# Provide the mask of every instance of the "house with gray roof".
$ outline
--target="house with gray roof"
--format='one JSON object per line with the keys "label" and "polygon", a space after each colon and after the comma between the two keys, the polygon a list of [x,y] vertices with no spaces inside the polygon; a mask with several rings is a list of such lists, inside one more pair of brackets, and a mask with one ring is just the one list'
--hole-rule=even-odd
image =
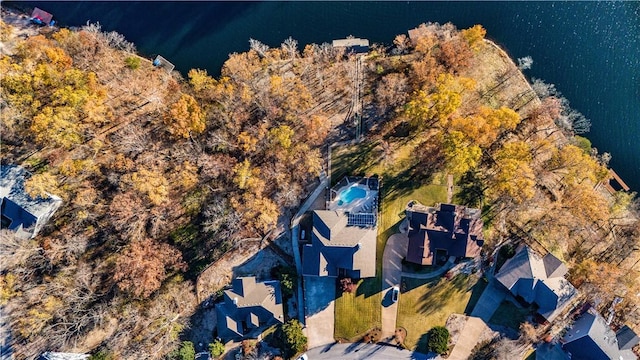
{"label": "house with gray roof", "polygon": [[638,359],[632,351],[632,348],[639,343],[638,337],[629,327],[625,326],[616,333],[610,328],[605,319],[600,316],[596,311],[592,309],[580,316],[567,332],[563,338],[564,343],[563,347],[567,352],[571,354],[571,359],[590,360],[633,360]]}
{"label": "house with gray roof", "polygon": [[520,297],[526,302],[531,304],[535,303],[539,307],[538,312],[546,321],[551,321],[567,307],[577,294],[575,287],[563,277],[567,272],[567,268],[563,262],[550,253],[541,258],[526,246],[520,246],[513,257],[506,261],[495,278],[515,296]]}
{"label": "house with gray roof", "polygon": [[239,340],[245,337],[254,337],[267,327],[271,325],[284,322],[284,318],[280,283],[276,281],[257,282],[255,277],[240,277],[232,280],[232,289],[224,291],[222,302],[216,305],[218,336],[225,340]]}
{"label": "house with gray roof", "polygon": [[49,194],[47,198],[38,197],[34,198],[28,195],[24,187],[25,180],[30,177],[30,173],[22,167],[13,165],[0,165],[0,210],[1,228],[15,231],[18,236],[25,238],[31,238],[35,237],[44,225],[59,207],[63,201],[57,196]]}
{"label": "house with gray roof", "polygon": [[409,226],[408,236],[409,240],[406,261],[422,265],[443,265],[450,256],[458,258],[472,258],[478,256],[484,241],[482,232],[483,222],[480,217],[480,210],[452,204],[441,204],[436,207],[428,207],[411,201],[405,211]]}
{"label": "house with gray roof", "polygon": [[[366,278],[375,276],[376,266],[376,247],[377,227],[374,214],[351,214],[343,211],[317,210],[313,212],[313,227],[311,237],[311,244],[306,244],[303,248],[303,275],[308,276]],[[364,216],[369,216],[370,220],[364,221],[360,218]]]}

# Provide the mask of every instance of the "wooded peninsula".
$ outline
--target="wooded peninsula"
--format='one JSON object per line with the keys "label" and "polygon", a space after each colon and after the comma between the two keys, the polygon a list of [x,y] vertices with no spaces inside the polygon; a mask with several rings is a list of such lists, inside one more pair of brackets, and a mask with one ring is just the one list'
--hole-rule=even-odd
{"label": "wooded peninsula", "polygon": [[[7,330],[5,342],[17,359],[36,358],[46,351],[88,353],[95,359],[187,359],[194,344],[214,342],[215,334],[203,327],[204,313],[232,281],[234,268],[266,248],[293,272],[275,271],[286,299],[297,299],[297,280],[290,226],[301,204],[325,179],[332,187],[347,175],[381,179],[375,294],[379,292],[381,255],[388,237],[398,229],[408,200],[418,199],[427,206],[450,202],[481,210],[484,239],[482,260],[488,264],[498,259],[500,247],[525,245],[544,255],[549,252],[568,266],[567,279],[580,291],[579,300],[606,314],[612,313],[611,326],[640,330],[640,206],[635,193],[610,187],[609,154],[598,152],[584,135],[590,124],[552,85],[522,74],[533,62],[527,57],[514,62],[503,49],[485,38],[485,29],[479,25],[461,31],[451,24],[426,23],[392,40],[392,45],[373,44],[363,52],[327,43],[301,46],[291,37],[275,48],[251,39],[248,52],[230,54],[217,78],[198,68],[182,74],[159,67],[136,53],[135,46],[118,33],[103,31],[97,23],[73,29],[12,24],[3,13],[0,66],[1,166],[19,166],[28,171],[23,190],[33,199],[61,198],[61,205],[35,236],[25,238],[4,225],[0,233],[0,306]],[[359,340],[366,332],[340,328],[339,319],[340,303],[336,305],[336,339]],[[374,317],[364,327],[377,328],[381,319]],[[554,332],[546,327],[539,335]]]}

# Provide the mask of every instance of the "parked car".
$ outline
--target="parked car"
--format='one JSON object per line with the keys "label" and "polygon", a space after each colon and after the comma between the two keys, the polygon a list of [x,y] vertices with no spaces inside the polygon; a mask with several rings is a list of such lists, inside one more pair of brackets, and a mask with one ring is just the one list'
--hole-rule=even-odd
{"label": "parked car", "polygon": [[400,290],[397,286],[394,286],[392,289],[391,298],[394,303],[398,301],[399,294]]}
{"label": "parked car", "polygon": [[297,360],[308,360],[308,356],[305,354],[307,353],[303,354],[299,357],[298,356]]}

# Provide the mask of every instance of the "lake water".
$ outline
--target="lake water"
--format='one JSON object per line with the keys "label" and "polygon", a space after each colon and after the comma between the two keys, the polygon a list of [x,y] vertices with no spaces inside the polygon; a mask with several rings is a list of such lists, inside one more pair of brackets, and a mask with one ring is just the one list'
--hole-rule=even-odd
{"label": "lake water", "polygon": [[161,54],[173,62],[183,74],[191,68],[203,68],[216,76],[229,53],[248,51],[248,38],[255,38],[271,46],[277,46],[290,35],[298,40],[301,48],[308,43],[321,43],[351,35],[366,38],[378,43],[391,44],[394,36],[425,22],[452,22],[461,29],[480,23],[487,29],[488,37],[500,44],[514,57],[533,56],[533,68],[525,72],[527,76],[540,78],[555,85],[570,101],[573,107],[591,119],[593,125],[588,137],[599,150],[613,154],[612,166],[633,189],[640,190],[640,54],[640,2],[516,2],[199,2],[25,2],[11,4],[25,9],[34,5],[51,12],[61,25],[74,26],[99,21],[105,30],[116,30],[137,45],[140,52],[147,55]]}

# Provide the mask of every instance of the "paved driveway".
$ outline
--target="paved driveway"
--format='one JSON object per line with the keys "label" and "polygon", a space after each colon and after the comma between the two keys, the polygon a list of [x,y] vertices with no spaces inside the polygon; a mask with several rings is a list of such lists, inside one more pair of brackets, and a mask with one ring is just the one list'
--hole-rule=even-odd
{"label": "paved driveway", "polygon": [[382,271],[382,289],[383,293],[382,308],[382,339],[393,337],[396,327],[397,310],[398,304],[391,301],[391,288],[394,286],[400,286],[402,271],[402,259],[407,255],[408,237],[404,234],[395,234],[388,238],[383,254]]}
{"label": "paved driveway", "polygon": [[482,333],[490,330],[484,321],[476,317],[469,317],[466,322],[457,342],[454,347],[453,350],[448,359],[451,360],[464,360],[468,359],[481,336]]}
{"label": "paved driveway", "polygon": [[305,304],[305,318],[307,335],[309,348],[330,344],[335,342],[334,337],[335,302],[336,292],[336,282],[335,278],[309,276],[304,278]]}
{"label": "paved driveway", "polygon": [[471,314],[471,316],[477,317],[488,323],[490,319],[506,296],[508,292],[492,277],[491,277],[488,284],[478,301]]}

